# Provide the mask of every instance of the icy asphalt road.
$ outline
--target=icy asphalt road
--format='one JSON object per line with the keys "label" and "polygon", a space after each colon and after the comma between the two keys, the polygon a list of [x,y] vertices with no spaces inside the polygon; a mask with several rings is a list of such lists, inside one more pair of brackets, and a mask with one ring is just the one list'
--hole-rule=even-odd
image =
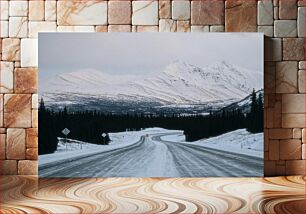
{"label": "icy asphalt road", "polygon": [[263,176],[263,159],[235,153],[221,151],[194,145],[164,141],[160,138],[163,136],[176,133],[161,133],[159,134],[152,134],[147,137],[143,136],[137,143],[129,146],[89,156],[71,160],[52,163],[43,166],[39,166],[39,175],[43,177],[209,177],[213,177],[222,176],[226,177],[245,176]]}

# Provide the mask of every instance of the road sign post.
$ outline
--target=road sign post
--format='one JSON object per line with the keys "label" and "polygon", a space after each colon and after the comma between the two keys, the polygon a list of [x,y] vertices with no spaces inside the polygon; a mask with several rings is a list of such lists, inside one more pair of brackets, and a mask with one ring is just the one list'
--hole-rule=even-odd
{"label": "road sign post", "polygon": [[67,146],[67,136],[70,132],[71,131],[67,128],[66,128],[62,130],[62,132],[65,136],[65,142],[64,140],[66,148],[66,153],[68,149]]}
{"label": "road sign post", "polygon": [[108,136],[104,133],[103,132],[101,136],[103,137],[103,140],[105,146],[105,137]]}

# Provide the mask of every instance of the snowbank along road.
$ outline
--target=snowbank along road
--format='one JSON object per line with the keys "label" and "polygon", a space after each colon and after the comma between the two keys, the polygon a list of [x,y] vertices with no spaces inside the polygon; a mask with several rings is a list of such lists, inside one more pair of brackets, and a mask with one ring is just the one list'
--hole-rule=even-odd
{"label": "snowbank along road", "polygon": [[39,175],[43,177],[209,177],[217,177],[222,176],[226,177],[247,176],[263,176],[263,159],[246,155],[233,153],[229,151],[227,152],[195,145],[191,145],[187,143],[181,143],[166,141],[161,139],[162,136],[178,134],[179,133],[165,133],[153,134],[142,136],[140,140],[133,144],[125,147],[99,153],[92,155],[69,159],[69,160],[53,162],[39,166]]}

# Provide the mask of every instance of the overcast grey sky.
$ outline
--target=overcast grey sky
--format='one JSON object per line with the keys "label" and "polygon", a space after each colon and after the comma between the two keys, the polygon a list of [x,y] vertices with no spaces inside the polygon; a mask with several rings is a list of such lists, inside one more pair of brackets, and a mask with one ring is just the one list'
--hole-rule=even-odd
{"label": "overcast grey sky", "polygon": [[171,62],[178,59],[200,67],[224,60],[236,65],[255,70],[263,70],[263,35],[256,33],[39,33],[39,68],[40,78],[43,78],[66,72],[71,72],[83,69],[91,68],[106,72],[113,74],[120,74],[126,72],[133,74],[144,72],[157,72],[162,70]]}

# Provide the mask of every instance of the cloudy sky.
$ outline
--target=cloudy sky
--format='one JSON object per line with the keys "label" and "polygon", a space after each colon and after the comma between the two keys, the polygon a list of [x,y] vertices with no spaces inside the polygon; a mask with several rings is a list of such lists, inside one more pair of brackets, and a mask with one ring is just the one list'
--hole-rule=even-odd
{"label": "cloudy sky", "polygon": [[200,67],[212,64],[218,61],[225,60],[233,64],[254,70],[263,71],[263,35],[255,33],[39,33],[39,67],[40,79],[66,72],[71,72],[89,68],[113,74],[120,74],[128,72],[132,74],[136,74],[146,72],[152,73],[161,71],[171,62],[178,59]]}

